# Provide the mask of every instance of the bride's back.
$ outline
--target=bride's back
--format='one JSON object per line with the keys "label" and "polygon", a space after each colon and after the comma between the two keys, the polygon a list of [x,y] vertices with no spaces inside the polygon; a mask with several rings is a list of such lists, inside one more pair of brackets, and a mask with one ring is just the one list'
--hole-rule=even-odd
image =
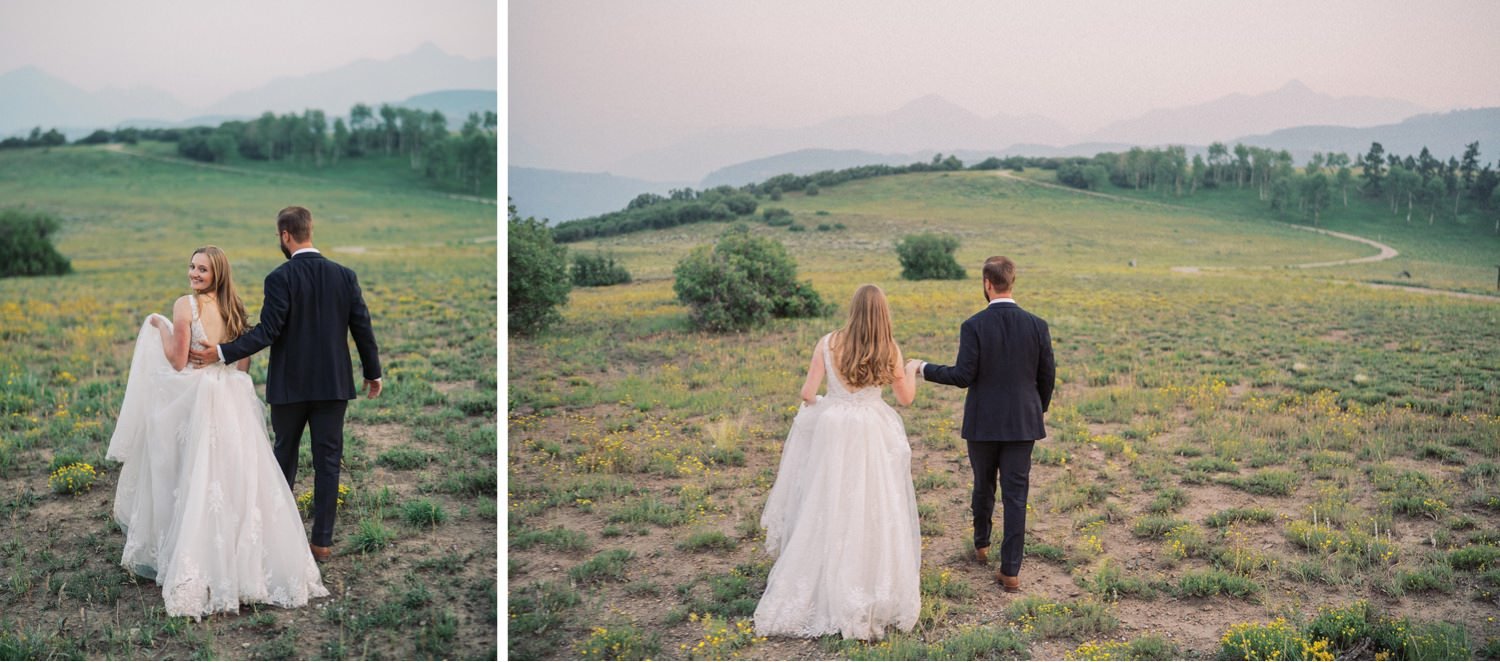
{"label": "bride's back", "polygon": [[216,301],[198,296],[199,308],[199,319],[200,325],[204,332],[206,346],[213,346],[231,340],[224,338],[224,326],[223,318]]}

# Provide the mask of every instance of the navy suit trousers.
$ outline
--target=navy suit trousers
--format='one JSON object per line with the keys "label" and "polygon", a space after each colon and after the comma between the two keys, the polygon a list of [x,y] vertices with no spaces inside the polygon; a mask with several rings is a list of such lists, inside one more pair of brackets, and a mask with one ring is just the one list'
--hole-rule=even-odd
{"label": "navy suit trousers", "polygon": [[974,478],[971,506],[973,517],[975,548],[990,547],[997,478],[998,473],[1003,509],[1003,529],[1000,550],[1000,572],[1010,576],[1018,576],[1024,550],[1024,540],[1031,460],[1034,441],[967,441],[967,447]]}

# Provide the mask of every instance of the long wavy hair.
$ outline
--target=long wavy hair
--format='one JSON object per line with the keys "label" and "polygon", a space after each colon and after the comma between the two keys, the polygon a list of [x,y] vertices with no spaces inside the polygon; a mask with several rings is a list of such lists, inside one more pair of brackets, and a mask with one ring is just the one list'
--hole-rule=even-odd
{"label": "long wavy hair", "polygon": [[212,276],[219,309],[224,325],[225,336],[223,342],[233,341],[248,329],[248,316],[244,305],[233,284],[230,264],[224,250],[209,244],[194,251],[193,256],[201,254],[206,256]]}
{"label": "long wavy hair", "polygon": [[898,349],[892,334],[892,321],[887,300],[882,290],[875,285],[867,284],[858,288],[852,297],[847,324],[834,335],[839,345],[834,365],[844,383],[851,389],[894,383],[897,376],[895,363],[898,357]]}

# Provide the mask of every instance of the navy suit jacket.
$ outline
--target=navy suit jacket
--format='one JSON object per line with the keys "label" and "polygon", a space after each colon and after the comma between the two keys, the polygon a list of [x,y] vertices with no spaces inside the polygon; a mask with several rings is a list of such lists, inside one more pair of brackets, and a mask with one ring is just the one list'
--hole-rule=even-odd
{"label": "navy suit jacket", "polygon": [[271,347],[266,386],[267,402],[272,405],[331,400],[350,400],[356,397],[347,338],[352,335],[359,355],[365,379],[374,380],[381,376],[378,353],[369,314],[354,272],[316,253],[307,252],[294,256],[267,275],[264,281],[264,301],[257,325],[235,340],[218,346],[227,364]]}
{"label": "navy suit jacket", "polygon": [[1044,320],[1023,310],[1016,303],[998,302],[972,316],[961,325],[959,350],[953,366],[928,364],[922,369],[925,380],[967,389],[961,437],[970,441],[1033,441],[1046,437],[1042,414],[1048,409],[1055,384],[1055,366],[1048,325]]}

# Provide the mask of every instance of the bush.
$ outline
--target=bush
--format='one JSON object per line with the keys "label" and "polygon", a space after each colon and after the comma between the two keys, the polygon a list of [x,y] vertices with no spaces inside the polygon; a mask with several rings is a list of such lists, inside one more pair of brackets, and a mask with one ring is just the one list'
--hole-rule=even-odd
{"label": "bush", "polygon": [[18,208],[0,210],[0,278],[15,276],[33,276],[66,274],[72,271],[70,261],[57,252],[48,236],[59,228],[59,220],[51,214]]}
{"label": "bush", "polygon": [[534,335],[562,318],[556,309],[566,303],[572,284],[569,274],[565,248],[554,244],[553,235],[545,225],[533,218],[521,219],[512,204],[508,209],[508,325],[511,332],[523,335]]}
{"label": "bush", "polygon": [[809,282],[796,282],[796,264],[779,242],[769,238],[755,237],[744,231],[731,231],[722,236],[715,245],[695,247],[674,269],[674,290],[679,300],[690,307],[692,322],[700,329],[718,332],[742,330],[764,323],[772,318],[812,317],[827,314],[829,309]]}
{"label": "bush", "polygon": [[631,275],[625,267],[615,261],[614,257],[601,254],[588,255],[580,253],[574,255],[572,267],[572,281],[575,286],[583,287],[606,286],[631,282]]}
{"label": "bush", "polygon": [[931,234],[909,235],[896,245],[896,249],[903,268],[902,277],[909,280],[944,279],[953,280],[965,278],[964,269],[954,260],[953,253],[959,245],[958,239],[950,237],[943,237]]}

